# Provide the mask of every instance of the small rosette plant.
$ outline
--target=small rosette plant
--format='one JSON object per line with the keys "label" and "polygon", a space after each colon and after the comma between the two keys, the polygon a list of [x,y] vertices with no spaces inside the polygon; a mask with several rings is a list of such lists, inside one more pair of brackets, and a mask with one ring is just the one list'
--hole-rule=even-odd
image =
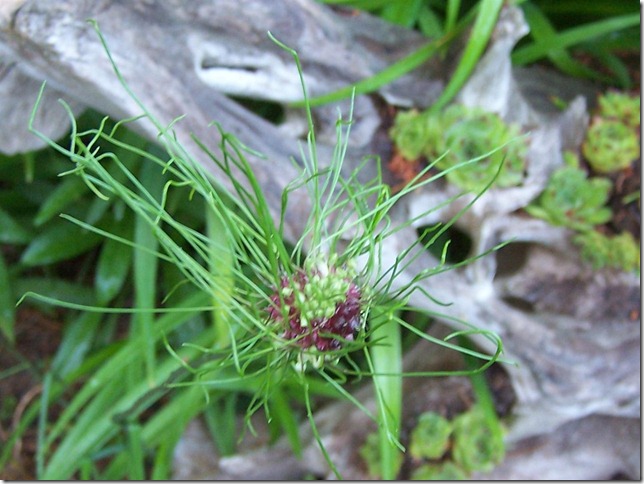
{"label": "small rosette plant", "polygon": [[497,114],[454,103],[439,113],[428,110],[423,112],[411,111],[398,113],[391,131],[391,135],[399,151],[406,159],[413,160],[423,156],[437,168],[445,171],[447,180],[467,191],[480,192],[496,174],[495,185],[502,188],[520,185],[523,181],[526,162],[527,146],[525,139],[521,139],[521,133],[518,125],[505,123]]}
{"label": "small rosette plant", "polygon": [[615,172],[629,167],[640,155],[640,96],[631,96],[627,94],[615,92],[609,92],[600,96],[598,100],[599,108],[591,123],[582,146],[583,154],[594,171],[604,174]]}

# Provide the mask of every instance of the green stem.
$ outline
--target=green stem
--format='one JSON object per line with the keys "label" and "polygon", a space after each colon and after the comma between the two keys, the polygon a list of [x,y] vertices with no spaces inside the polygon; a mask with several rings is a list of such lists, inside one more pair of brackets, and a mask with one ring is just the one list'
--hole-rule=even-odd
{"label": "green stem", "polygon": [[212,298],[212,320],[216,334],[215,344],[220,347],[225,347],[230,341],[228,310],[230,311],[234,288],[234,265],[233,252],[228,240],[228,233],[225,224],[218,213],[206,204],[206,229],[210,244],[208,266],[214,280]]}
{"label": "green stem", "polygon": [[392,312],[380,313],[376,310],[372,313],[375,321],[384,321],[374,328],[371,338],[374,343],[370,348],[374,374],[373,380],[378,404],[379,435],[382,478],[386,480],[394,480],[398,472],[399,464],[400,445],[398,441],[402,409],[402,354],[400,328]]}
{"label": "green stem", "polygon": [[[154,315],[153,310],[156,306],[156,294],[158,263],[158,259],[154,253],[158,246],[158,241],[148,219],[137,214],[135,221],[135,229],[134,238],[135,246],[133,263],[135,292],[135,307],[139,309],[149,309],[149,311],[142,311],[135,314],[132,321],[132,337],[140,341],[140,348],[144,355],[145,378],[152,384],[155,371],[155,348],[153,334]],[[163,174],[157,166],[151,163],[143,164],[140,176],[140,180],[145,180],[149,194],[160,200],[163,187]]]}
{"label": "green stem", "polygon": [[[465,362],[468,369],[473,371],[469,376],[472,386],[473,391],[479,406],[483,412],[488,427],[494,436],[499,440],[503,440],[503,434],[496,410],[492,394],[486,380],[483,372],[476,371],[480,366],[478,360],[470,354],[462,353]],[[457,337],[461,347],[476,351],[476,349],[468,337],[462,335]]]}

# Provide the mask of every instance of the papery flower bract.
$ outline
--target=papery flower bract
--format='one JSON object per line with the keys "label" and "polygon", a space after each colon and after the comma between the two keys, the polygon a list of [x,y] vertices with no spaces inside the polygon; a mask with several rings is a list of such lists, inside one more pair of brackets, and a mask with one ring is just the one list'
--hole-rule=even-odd
{"label": "papery flower bract", "polygon": [[344,341],[354,341],[363,325],[362,318],[363,292],[354,281],[355,278],[351,269],[323,263],[309,264],[307,269],[297,269],[293,275],[280,277],[280,288],[275,288],[270,297],[271,302],[267,309],[270,321],[281,325],[283,338],[292,342],[304,350],[312,349],[323,353],[342,349]]}

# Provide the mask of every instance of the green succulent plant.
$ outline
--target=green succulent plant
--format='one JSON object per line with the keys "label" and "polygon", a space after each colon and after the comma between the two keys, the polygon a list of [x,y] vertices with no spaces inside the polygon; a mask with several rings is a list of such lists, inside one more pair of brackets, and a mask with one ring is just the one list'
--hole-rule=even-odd
{"label": "green succulent plant", "polygon": [[573,239],[576,244],[580,246],[582,258],[593,266],[593,268],[598,269],[609,267],[623,270],[628,272],[640,270],[640,246],[630,232],[623,232],[614,236],[608,236],[594,230],[579,234]]}
{"label": "green succulent plant", "polygon": [[449,447],[453,427],[451,422],[436,412],[425,412],[419,418],[419,422],[412,432],[409,449],[412,456],[418,459],[438,459],[446,453]]}
{"label": "green succulent plant", "polygon": [[599,113],[599,117],[618,120],[630,127],[639,129],[641,112],[640,104],[641,100],[639,95],[634,96],[616,91],[610,91],[598,97]]}
{"label": "green succulent plant", "polygon": [[452,456],[455,463],[468,472],[475,471],[488,471],[503,460],[505,452],[505,445],[500,435],[491,429],[482,410],[478,405],[474,405],[469,411],[460,415],[453,420],[454,430],[454,444],[452,450]]}
{"label": "green succulent plant", "polygon": [[639,157],[640,149],[640,142],[636,131],[631,127],[618,120],[600,118],[595,120],[588,130],[582,148],[583,153],[591,166],[598,173],[608,173],[621,170],[631,165],[631,163]]}
{"label": "green succulent plant", "polygon": [[[479,192],[494,178],[503,162],[503,165],[495,181],[496,186],[507,187],[519,185],[523,180],[527,147],[525,140],[520,138],[519,126],[506,124],[498,115],[480,109],[453,104],[440,113],[428,111],[400,113],[396,118],[390,134],[401,154],[406,158],[413,160],[423,156],[431,162],[436,161],[436,168],[446,171],[447,180],[468,191]],[[459,163],[476,158],[472,163],[454,169]]]}
{"label": "green succulent plant", "polygon": [[608,222],[612,216],[611,210],[606,206],[612,186],[610,180],[600,177],[588,179],[585,171],[575,166],[568,165],[558,169],[552,174],[548,184],[545,189],[535,201],[525,207],[526,211],[533,216],[544,219],[553,225],[564,226],[574,230],[581,231],[591,230],[594,226]]}
{"label": "green succulent plant", "polygon": [[394,124],[390,131],[390,134],[400,152],[406,159],[415,160],[424,155],[428,144],[434,144],[439,142],[440,137],[440,116],[434,115],[428,111],[422,112],[415,110],[398,113],[395,119]]}
{"label": "green succulent plant", "polygon": [[472,471],[489,471],[504,458],[505,448],[498,421],[490,422],[490,415],[484,411],[480,404],[475,404],[467,411],[450,420],[431,410],[420,415],[418,423],[411,433],[409,447],[410,455],[417,461],[422,462],[411,475],[411,480],[445,480],[468,479]]}
{"label": "green succulent plant", "polygon": [[420,466],[411,474],[411,480],[467,480],[469,475],[450,460],[445,462],[437,463],[428,463]]}
{"label": "green succulent plant", "polygon": [[608,173],[621,170],[627,167],[640,156],[640,96],[633,96],[623,93],[611,91],[601,95],[598,99],[598,110],[587,132],[582,147],[582,151],[592,168],[598,173]]}

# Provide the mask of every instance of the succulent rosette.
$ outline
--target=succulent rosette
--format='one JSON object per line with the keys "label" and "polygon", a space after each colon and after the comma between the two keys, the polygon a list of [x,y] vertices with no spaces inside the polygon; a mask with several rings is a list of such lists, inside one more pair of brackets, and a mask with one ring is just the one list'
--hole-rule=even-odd
{"label": "succulent rosette", "polygon": [[305,264],[305,268],[297,268],[293,274],[281,276],[279,286],[273,289],[267,309],[269,322],[278,326],[281,333],[281,337],[302,350],[306,360],[312,360],[316,366],[321,364],[331,355],[344,348],[347,342],[354,341],[364,326],[363,309],[363,291],[356,282],[355,271],[347,266],[317,261],[313,263]]}

